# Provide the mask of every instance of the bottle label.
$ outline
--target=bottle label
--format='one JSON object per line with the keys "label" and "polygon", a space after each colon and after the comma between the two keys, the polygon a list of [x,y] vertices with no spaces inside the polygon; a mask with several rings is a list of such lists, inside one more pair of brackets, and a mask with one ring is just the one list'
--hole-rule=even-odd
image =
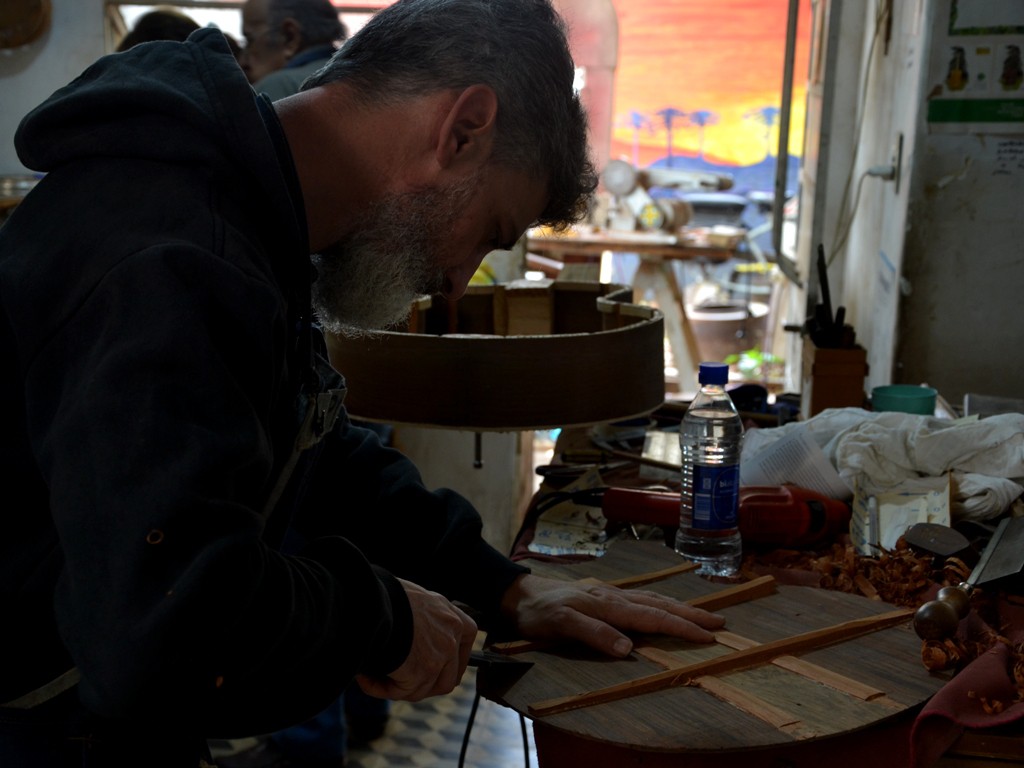
{"label": "bottle label", "polygon": [[738,519],[739,473],[738,465],[713,466],[695,465],[693,469],[693,512],[692,527],[704,530],[719,530],[736,528]]}

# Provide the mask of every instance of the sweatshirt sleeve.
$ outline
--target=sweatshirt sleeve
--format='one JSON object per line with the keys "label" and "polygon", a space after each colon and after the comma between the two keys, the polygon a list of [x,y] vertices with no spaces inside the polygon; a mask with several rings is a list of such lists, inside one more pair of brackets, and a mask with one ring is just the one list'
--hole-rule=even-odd
{"label": "sweatshirt sleeve", "polygon": [[60,634],[81,674],[80,698],[96,714],[117,719],[158,718],[222,737],[273,731],[316,714],[360,671],[385,671],[408,653],[410,613],[402,588],[384,565],[376,567],[357,545],[340,535],[318,536],[297,554],[286,555],[265,544],[263,503],[275,478],[270,422],[282,395],[273,372],[282,368],[288,330],[278,294],[264,278],[191,246],[164,246],[125,257],[84,290],[74,284],[89,277],[69,270],[61,275],[69,284],[51,292],[56,317],[37,330],[24,322],[31,306],[13,306],[12,319],[23,332],[19,354],[25,370],[28,427],[34,455],[49,488],[49,504],[64,562],[53,603]]}
{"label": "sweatshirt sleeve", "polygon": [[356,544],[370,561],[396,575],[473,607],[489,626],[499,620],[498,609],[501,597],[515,578],[529,571],[496,550],[483,539],[481,516],[468,500],[450,489],[427,489],[413,463],[397,450],[382,446],[376,434],[345,421],[326,444],[319,463],[320,469],[310,487],[311,502],[295,525],[305,536],[340,535]]}

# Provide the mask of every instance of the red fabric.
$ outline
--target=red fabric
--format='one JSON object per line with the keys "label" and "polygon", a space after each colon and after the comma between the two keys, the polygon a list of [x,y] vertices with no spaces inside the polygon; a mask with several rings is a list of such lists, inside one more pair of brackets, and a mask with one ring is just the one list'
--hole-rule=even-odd
{"label": "red fabric", "polygon": [[[918,716],[911,732],[911,765],[915,768],[930,768],[952,746],[965,729],[982,729],[1009,724],[1024,718],[1024,702],[1017,699],[1020,695],[1013,673],[1015,658],[1012,647],[1024,642],[1024,606],[1011,604],[1004,599],[998,602],[998,628],[1009,643],[999,642],[967,666],[927,702]],[[992,629],[973,612],[968,618],[963,629],[968,638],[981,638]],[[985,711],[984,702],[1003,702],[1004,710],[991,714]]]}

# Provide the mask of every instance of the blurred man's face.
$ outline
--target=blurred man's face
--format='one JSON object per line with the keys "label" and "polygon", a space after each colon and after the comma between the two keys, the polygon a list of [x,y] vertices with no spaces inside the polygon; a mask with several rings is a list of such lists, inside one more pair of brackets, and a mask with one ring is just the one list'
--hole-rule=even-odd
{"label": "blurred man's face", "polygon": [[250,83],[254,84],[269,74],[283,67],[288,59],[281,30],[272,29],[269,25],[268,14],[268,7],[270,0],[247,0],[242,9],[242,31],[245,43],[239,61]]}
{"label": "blurred man's face", "polygon": [[319,320],[328,331],[345,333],[386,328],[404,320],[415,298],[441,292],[444,285],[443,257],[451,227],[473,195],[480,177],[474,177],[446,188],[387,195],[363,214],[361,229],[313,258],[318,272],[313,288],[313,305]]}
{"label": "blurred man's face", "polygon": [[547,196],[546,185],[530,180],[524,173],[491,167],[479,170],[455,182],[426,189],[389,194],[361,215],[362,227],[356,232],[314,257],[318,273],[313,289],[314,308],[327,331],[349,332],[353,329],[379,330],[404,321],[414,299],[424,295],[443,294],[451,300],[461,297],[484,256],[492,250],[511,248],[529,225],[539,217]]}

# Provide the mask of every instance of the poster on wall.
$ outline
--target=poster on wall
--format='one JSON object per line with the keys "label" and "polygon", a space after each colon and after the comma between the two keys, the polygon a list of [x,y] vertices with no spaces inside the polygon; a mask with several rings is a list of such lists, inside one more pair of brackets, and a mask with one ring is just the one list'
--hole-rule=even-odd
{"label": "poster on wall", "polygon": [[930,131],[938,133],[1024,133],[1024,64],[1021,59],[1024,48],[1024,4],[1018,0],[951,0],[949,21],[944,33],[936,34],[929,69],[930,90],[927,117]]}

